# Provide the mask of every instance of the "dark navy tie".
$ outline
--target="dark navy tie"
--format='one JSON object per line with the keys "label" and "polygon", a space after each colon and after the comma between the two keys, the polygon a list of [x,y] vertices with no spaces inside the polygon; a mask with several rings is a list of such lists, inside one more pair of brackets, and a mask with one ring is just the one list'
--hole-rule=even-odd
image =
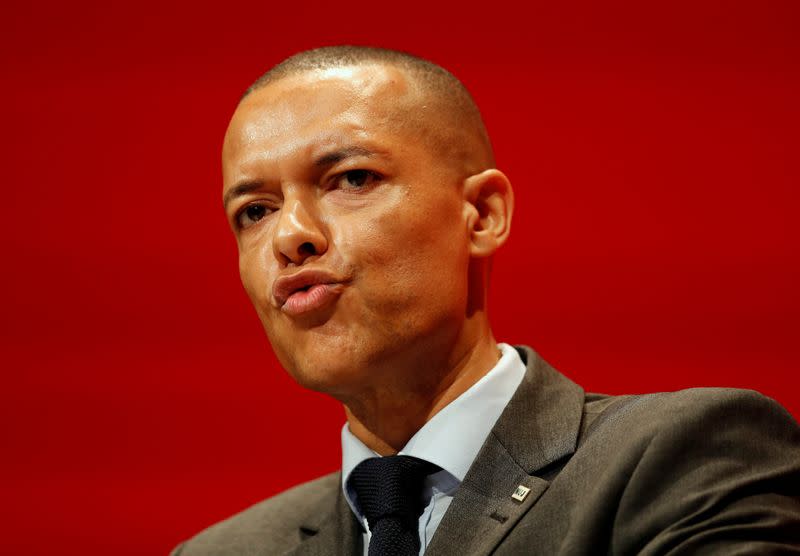
{"label": "dark navy tie", "polygon": [[420,548],[418,520],[424,508],[421,495],[424,481],[426,476],[439,470],[435,465],[413,457],[400,455],[371,458],[363,461],[351,472],[350,483],[356,494],[361,511],[368,521],[371,534],[368,552],[369,556],[418,556]]}

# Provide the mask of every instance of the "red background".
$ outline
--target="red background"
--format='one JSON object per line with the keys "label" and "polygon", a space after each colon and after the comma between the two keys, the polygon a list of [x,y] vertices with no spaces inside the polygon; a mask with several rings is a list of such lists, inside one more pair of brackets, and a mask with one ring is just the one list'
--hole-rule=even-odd
{"label": "red background", "polygon": [[796,2],[712,2],[548,7],[426,2],[263,2],[235,3],[34,3],[5,7],[2,19],[3,193],[0,213],[3,387],[0,391],[2,437],[0,543],[3,554],[163,554],[183,537],[261,498],[338,467],[341,410],[332,400],[300,390],[280,371],[238,282],[235,245],[221,211],[219,150],[226,123],[243,89],[269,66],[300,49],[332,43],[365,43],[407,49],[446,65],[474,91],[494,140],[500,164],[516,186],[518,204],[511,241],[497,258],[491,313],[498,339],[531,344],[555,365],[590,390],[621,394],[715,384],[759,389],[800,415],[798,364],[799,277],[800,11]]}

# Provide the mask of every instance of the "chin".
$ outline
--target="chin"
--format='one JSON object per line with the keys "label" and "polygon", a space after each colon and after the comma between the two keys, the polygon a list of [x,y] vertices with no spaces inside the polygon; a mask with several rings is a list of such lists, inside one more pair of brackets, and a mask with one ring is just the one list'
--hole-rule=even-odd
{"label": "chin", "polygon": [[354,392],[364,380],[354,367],[334,364],[327,362],[328,364],[323,363],[309,367],[286,368],[287,372],[301,387],[328,395],[341,400]]}
{"label": "chin", "polygon": [[364,374],[368,366],[357,351],[353,350],[351,344],[344,348],[339,342],[332,343],[322,338],[316,338],[312,341],[305,342],[301,348],[296,341],[284,347],[273,342],[273,348],[284,369],[299,385],[307,389],[331,395],[338,398],[348,392],[353,392],[366,378]]}

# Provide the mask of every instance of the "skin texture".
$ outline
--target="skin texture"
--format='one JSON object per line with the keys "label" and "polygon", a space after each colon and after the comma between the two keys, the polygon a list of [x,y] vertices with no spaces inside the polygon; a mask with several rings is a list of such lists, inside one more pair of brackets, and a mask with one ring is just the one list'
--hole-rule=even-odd
{"label": "skin texture", "polygon": [[[498,353],[485,311],[490,257],[508,236],[514,194],[506,177],[495,169],[483,126],[463,122],[443,99],[425,90],[410,74],[390,65],[372,64],[310,71],[286,77],[248,94],[234,114],[222,147],[225,209],[238,243],[240,276],[281,364],[302,386],[329,394],[344,404],[352,432],[375,451],[385,455],[397,452],[428,419],[478,380],[497,362]],[[330,285],[323,303],[297,315],[287,311],[273,289],[276,279],[317,272]]]}

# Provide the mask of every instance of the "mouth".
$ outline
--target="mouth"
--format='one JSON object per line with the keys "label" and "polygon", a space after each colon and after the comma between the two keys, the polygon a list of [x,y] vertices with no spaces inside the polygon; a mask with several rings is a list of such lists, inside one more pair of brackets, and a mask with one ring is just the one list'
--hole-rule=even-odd
{"label": "mouth", "polygon": [[273,295],[275,302],[282,312],[290,316],[298,316],[313,312],[326,306],[337,299],[344,287],[343,282],[327,272],[308,270],[304,270],[292,275],[278,278],[273,285]]}

